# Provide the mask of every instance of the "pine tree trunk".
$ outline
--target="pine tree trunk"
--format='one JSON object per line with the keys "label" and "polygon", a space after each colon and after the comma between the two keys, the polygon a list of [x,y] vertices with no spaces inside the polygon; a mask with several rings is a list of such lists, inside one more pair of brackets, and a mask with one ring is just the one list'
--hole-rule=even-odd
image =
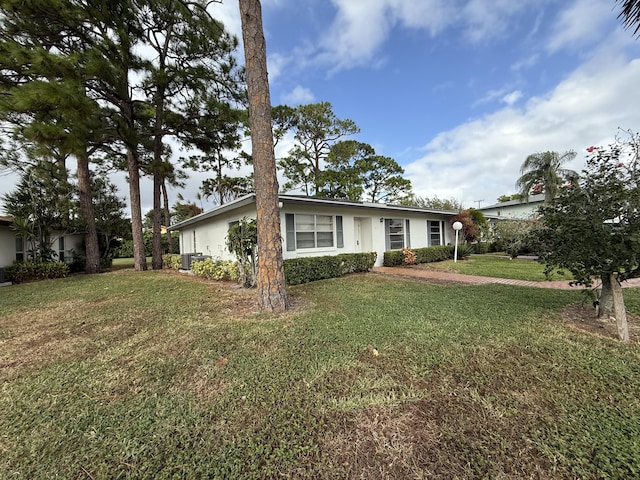
{"label": "pine tree trunk", "polygon": [[85,272],[91,274],[100,272],[100,255],[98,238],[94,210],[92,200],[91,182],[89,166],[89,158],[86,149],[76,154],[77,164],[77,173],[79,193],[80,212],[84,223],[86,227],[85,238],[85,255],[86,259]]}
{"label": "pine tree trunk", "polygon": [[258,272],[256,284],[259,295],[260,309],[271,311],[284,311],[290,304],[286,288],[284,275],[278,191],[271,119],[271,108],[266,59],[266,46],[262,24],[261,4],[259,0],[239,0],[245,55],[245,59],[249,106],[249,112],[256,196],[258,251]]}
{"label": "pine tree trunk", "polygon": [[[161,188],[163,200],[164,212],[164,223],[166,227],[169,227],[171,223],[169,205],[169,201],[167,189],[166,184],[166,178],[164,178],[161,184]],[[172,233],[169,229],[167,231],[168,252],[172,254],[174,253]]]}
{"label": "pine tree trunk", "polygon": [[127,147],[127,154],[129,181],[131,214],[132,233],[134,256],[134,269],[137,271],[143,271],[147,270],[147,265],[144,245],[143,232],[143,226],[141,210],[140,183],[140,179],[139,164],[136,153],[131,147]]}
{"label": "pine tree trunk", "polygon": [[157,164],[155,164],[153,176],[153,219],[152,236],[152,270],[161,270],[163,267],[162,252],[161,219],[161,175],[157,170]]}
{"label": "pine tree trunk", "polygon": [[626,311],[623,295],[622,287],[617,277],[618,273],[612,273],[610,276],[610,280],[613,299],[613,311],[616,321],[619,339],[625,343],[629,342],[629,335]]}
{"label": "pine tree trunk", "polygon": [[597,318],[603,321],[608,321],[613,314],[613,299],[611,279],[610,273],[603,273],[601,276],[601,289],[598,301]]}

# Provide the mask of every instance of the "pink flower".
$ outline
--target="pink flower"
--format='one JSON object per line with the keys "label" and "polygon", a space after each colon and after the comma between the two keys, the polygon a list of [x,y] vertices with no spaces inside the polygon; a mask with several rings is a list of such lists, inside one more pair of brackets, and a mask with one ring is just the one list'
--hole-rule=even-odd
{"label": "pink flower", "polygon": [[592,153],[596,148],[593,146],[591,146],[586,149],[586,150],[588,153]]}

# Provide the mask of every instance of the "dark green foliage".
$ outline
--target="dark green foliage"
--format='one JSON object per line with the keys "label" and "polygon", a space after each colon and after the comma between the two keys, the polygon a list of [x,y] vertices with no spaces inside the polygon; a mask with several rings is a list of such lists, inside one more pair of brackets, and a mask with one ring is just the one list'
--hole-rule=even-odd
{"label": "dark green foliage", "polygon": [[287,284],[294,285],[306,283],[324,279],[341,277],[342,273],[342,261],[336,256],[322,256],[320,257],[313,257],[289,259],[284,260],[284,273]]}
{"label": "dark green foliage", "polygon": [[592,278],[617,272],[621,280],[640,276],[640,168],[638,164],[640,147],[640,137],[630,134],[629,139],[606,147],[592,147],[588,148],[587,166],[580,180],[561,188],[556,198],[540,210],[543,227],[535,235],[534,240],[538,242],[542,260],[550,271],[557,267],[569,270],[576,282],[587,286],[591,284]]}
{"label": "dark green foliage", "polygon": [[28,261],[24,262],[16,262],[12,265],[5,267],[5,276],[7,280],[17,284],[40,280],[59,278],[67,277],[69,270],[69,266],[63,262],[33,262]]}
{"label": "dark green foliage", "polygon": [[341,254],[337,257],[342,261],[342,274],[361,272],[367,272],[374,266],[377,256],[377,252],[368,252],[366,253],[361,253]]}
{"label": "dark green foliage", "polygon": [[245,217],[229,228],[226,241],[227,249],[237,257],[239,278],[244,287],[249,288],[256,286],[257,276],[257,260],[256,251],[258,243],[257,232],[257,223],[255,219],[249,219]]}
{"label": "dark green foliage", "polygon": [[[445,246],[438,246],[412,249],[416,256],[416,263],[430,263],[453,259],[455,246],[447,245]],[[383,266],[397,266],[405,264],[404,258],[405,258],[404,254],[402,250],[394,250],[385,252],[384,253]],[[459,247],[459,259],[460,255],[460,244]]]}
{"label": "dark green foliage", "polygon": [[[115,250],[114,254],[114,258],[133,258],[133,242],[130,238],[122,242]],[[152,252],[153,233],[150,231],[144,232],[144,242],[145,256],[151,256]],[[168,253],[174,253],[169,251],[169,247],[166,233],[161,235],[162,245],[162,250],[163,254]],[[179,251],[179,240],[175,236],[173,239],[173,251],[175,252]]]}
{"label": "dark green foliage", "polygon": [[473,253],[478,254],[485,254],[489,252],[490,248],[490,243],[488,242],[478,242],[474,244],[472,244],[473,252]]}
{"label": "dark green foliage", "polygon": [[306,283],[329,278],[336,278],[348,273],[363,272],[369,271],[373,267],[377,255],[374,251],[370,253],[364,253],[342,254],[334,256],[309,257],[284,260],[284,269],[286,282],[290,285],[294,285]]}

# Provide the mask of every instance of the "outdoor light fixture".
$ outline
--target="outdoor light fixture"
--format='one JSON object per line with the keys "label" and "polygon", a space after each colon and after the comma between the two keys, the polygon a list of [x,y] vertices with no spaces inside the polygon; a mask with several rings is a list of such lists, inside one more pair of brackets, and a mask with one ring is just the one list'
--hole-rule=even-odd
{"label": "outdoor light fixture", "polygon": [[458,237],[459,233],[463,226],[461,222],[457,221],[452,224],[452,227],[455,231],[455,237],[454,258],[454,263],[457,262],[458,241]]}
{"label": "outdoor light fixture", "polygon": [[383,223],[384,222],[384,218],[382,216],[380,219],[380,223]]}

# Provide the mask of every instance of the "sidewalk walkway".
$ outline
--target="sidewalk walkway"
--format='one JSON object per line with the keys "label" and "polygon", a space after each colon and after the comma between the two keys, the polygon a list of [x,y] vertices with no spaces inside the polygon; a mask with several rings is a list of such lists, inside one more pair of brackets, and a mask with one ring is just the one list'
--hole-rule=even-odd
{"label": "sidewalk walkway", "polygon": [[[539,282],[469,275],[410,267],[375,267],[371,270],[376,273],[416,279],[429,280],[442,283],[455,283],[471,285],[477,285],[494,283],[510,285],[543,288],[567,290],[581,290],[584,286],[570,286],[568,281],[547,281]],[[634,278],[622,283],[623,288],[640,286],[640,278]]]}

